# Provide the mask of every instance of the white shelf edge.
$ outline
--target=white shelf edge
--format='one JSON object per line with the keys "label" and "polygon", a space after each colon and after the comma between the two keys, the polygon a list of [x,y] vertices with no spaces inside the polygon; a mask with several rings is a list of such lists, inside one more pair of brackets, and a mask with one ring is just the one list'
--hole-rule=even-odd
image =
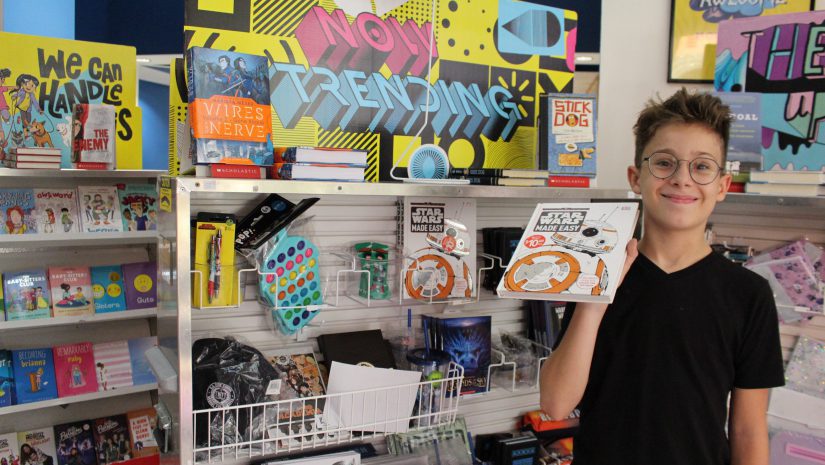
{"label": "white shelf edge", "polygon": [[157,316],[157,308],[145,308],[147,309],[126,310],[115,312],[87,315],[67,317],[56,317],[25,320],[4,321],[0,323],[0,332],[11,330],[42,328],[61,326],[87,324],[116,321],[138,319]]}
{"label": "white shelf edge", "polygon": [[156,178],[168,174],[168,171],[156,170],[88,170],[66,169],[22,169],[0,168],[0,177],[59,177],[82,178],[126,178],[145,179]]}
{"label": "white shelf edge", "polygon": [[156,383],[147,384],[112,390],[54,399],[5,407],[0,407],[0,415],[24,412],[29,411],[52,407],[62,406],[77,403],[97,400],[128,395],[156,390],[158,386]]}
{"label": "white shelf edge", "polygon": [[158,236],[157,231],[132,231],[128,232],[75,233],[67,234],[44,234],[0,235],[0,247],[12,247],[20,245],[64,245],[88,243],[97,244],[102,241],[106,243],[121,243],[125,244],[146,243],[152,243],[158,240]]}

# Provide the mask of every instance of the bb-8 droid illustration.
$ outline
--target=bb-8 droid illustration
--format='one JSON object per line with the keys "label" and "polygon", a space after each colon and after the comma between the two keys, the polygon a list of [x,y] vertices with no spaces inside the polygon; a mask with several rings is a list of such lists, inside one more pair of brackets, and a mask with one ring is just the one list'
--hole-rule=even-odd
{"label": "bb-8 droid illustration", "polygon": [[456,285],[456,271],[461,270],[461,276],[466,283],[466,288],[463,295],[468,298],[472,296],[472,273],[464,260],[448,255],[444,255],[434,248],[427,247],[417,251],[411,256],[412,260],[407,267],[404,278],[404,286],[407,293],[410,297],[420,300],[439,300],[449,298],[453,292]]}
{"label": "bb-8 droid illustration", "polygon": [[608,286],[609,278],[606,265],[599,255],[612,251],[618,241],[618,232],[614,226],[602,221],[585,221],[577,232],[555,232],[550,237],[552,242],[546,246],[540,247],[518,258],[509,269],[504,278],[504,285],[507,290],[556,294],[570,292],[579,293],[588,292],[592,295],[601,295]]}

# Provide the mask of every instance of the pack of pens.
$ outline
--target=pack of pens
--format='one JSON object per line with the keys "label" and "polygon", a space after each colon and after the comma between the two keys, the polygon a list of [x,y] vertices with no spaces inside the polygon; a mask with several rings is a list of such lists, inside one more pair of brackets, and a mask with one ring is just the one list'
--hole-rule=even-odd
{"label": "pack of pens", "polygon": [[192,277],[193,301],[193,307],[200,308],[238,306],[238,274],[235,264],[235,241],[236,223],[234,215],[200,212],[195,220],[194,255],[194,272]]}

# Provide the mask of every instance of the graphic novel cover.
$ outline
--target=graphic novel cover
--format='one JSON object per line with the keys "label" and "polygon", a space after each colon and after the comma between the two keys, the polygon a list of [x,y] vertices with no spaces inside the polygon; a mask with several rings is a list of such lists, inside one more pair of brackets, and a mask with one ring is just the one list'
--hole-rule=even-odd
{"label": "graphic novel cover", "polygon": [[54,464],[56,460],[56,446],[53,427],[45,428],[17,433],[17,440],[20,451],[19,457],[21,465],[31,464],[34,465],[43,465]]}
{"label": "graphic novel cover", "polygon": [[4,299],[7,321],[30,319],[47,318],[51,316],[50,294],[47,277],[45,270],[27,270],[29,271],[7,272],[3,274],[4,290]]}
{"label": "graphic novel cover", "polygon": [[60,398],[88,393],[97,392],[98,388],[95,370],[95,362],[92,342],[83,342],[72,344],[61,345],[53,347],[56,380],[58,393]]}
{"label": "graphic novel cover", "polygon": [[94,344],[93,349],[94,353],[96,376],[98,387],[98,391],[105,391],[132,386],[133,384],[131,360],[128,343],[125,341],[118,341]]}
{"label": "graphic novel cover", "polygon": [[118,207],[119,199],[116,186],[78,186],[77,190],[83,229],[86,232],[118,232],[123,231],[122,218]]}
{"label": "graphic novel cover", "polygon": [[35,214],[38,224],[38,232],[42,234],[66,234],[79,232],[81,224],[78,209],[77,194],[75,189],[34,189],[35,207]]}
{"label": "graphic novel cover", "polygon": [[128,309],[138,309],[155,307],[156,303],[156,289],[157,264],[154,262],[143,262],[139,263],[122,264],[126,300]]}
{"label": "graphic novel cover", "polygon": [[56,317],[63,316],[74,316],[94,314],[94,306],[89,267],[50,267],[48,270],[52,301],[52,316]]}
{"label": "graphic novel cover", "polygon": [[91,267],[91,272],[92,292],[95,308],[95,313],[106,313],[126,310],[126,303],[122,269],[120,265],[110,265],[106,266],[101,266]]}
{"label": "graphic novel cover", "polygon": [[132,447],[130,435],[128,428],[128,420],[126,414],[122,414],[99,418],[94,421],[94,432],[95,444],[98,461],[98,465],[107,465],[125,461],[132,458]]}
{"label": "graphic novel cover", "polygon": [[57,465],[96,465],[97,460],[94,442],[93,422],[89,421],[78,421],[54,426],[54,431],[57,448]]}
{"label": "graphic novel cover", "polygon": [[122,213],[123,225],[123,231],[136,231],[157,230],[157,208],[158,192],[155,184],[127,184],[125,188],[118,191],[119,195],[120,209]]}
{"label": "graphic novel cover", "polygon": [[0,189],[0,226],[0,234],[33,234],[38,232],[38,225],[35,216],[35,202],[33,189]]}
{"label": "graphic novel cover", "polygon": [[18,404],[28,403],[58,398],[52,349],[48,347],[36,349],[12,350],[13,366],[16,399]]}
{"label": "graphic novel cover", "polygon": [[187,52],[186,61],[188,69],[189,111],[192,138],[190,148],[196,163],[236,163],[262,165],[272,165],[274,155],[271,137],[272,129],[268,67],[266,58],[262,56],[192,46]]}
{"label": "graphic novel cover", "polygon": [[133,385],[151,384],[156,382],[155,376],[149,365],[145,352],[151,348],[157,346],[157,337],[152,336],[148,337],[137,338],[128,340],[128,344],[130,355]]}

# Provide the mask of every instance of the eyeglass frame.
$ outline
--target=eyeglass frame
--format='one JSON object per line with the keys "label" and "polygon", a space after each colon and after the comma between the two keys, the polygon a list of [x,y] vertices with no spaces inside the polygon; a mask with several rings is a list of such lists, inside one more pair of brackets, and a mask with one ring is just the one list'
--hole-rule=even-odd
{"label": "eyeglass frame", "polygon": [[[677,158],[676,156],[666,152],[655,152],[642,159],[641,163],[648,162],[648,170],[652,176],[653,176],[657,179],[665,180],[670,178],[677,174],[681,165],[681,162],[686,162],[688,165],[688,171],[690,179],[700,185],[709,185],[719,178],[724,174],[725,170],[715,159],[709,156],[700,156],[691,160]],[[701,183],[694,178],[692,170],[690,169],[690,165],[695,161],[700,159],[712,161],[717,166],[718,170],[714,178],[705,183]],[[658,154],[667,155],[676,160],[676,167],[672,173],[665,177],[659,177],[654,173],[649,161],[649,159]]]}

